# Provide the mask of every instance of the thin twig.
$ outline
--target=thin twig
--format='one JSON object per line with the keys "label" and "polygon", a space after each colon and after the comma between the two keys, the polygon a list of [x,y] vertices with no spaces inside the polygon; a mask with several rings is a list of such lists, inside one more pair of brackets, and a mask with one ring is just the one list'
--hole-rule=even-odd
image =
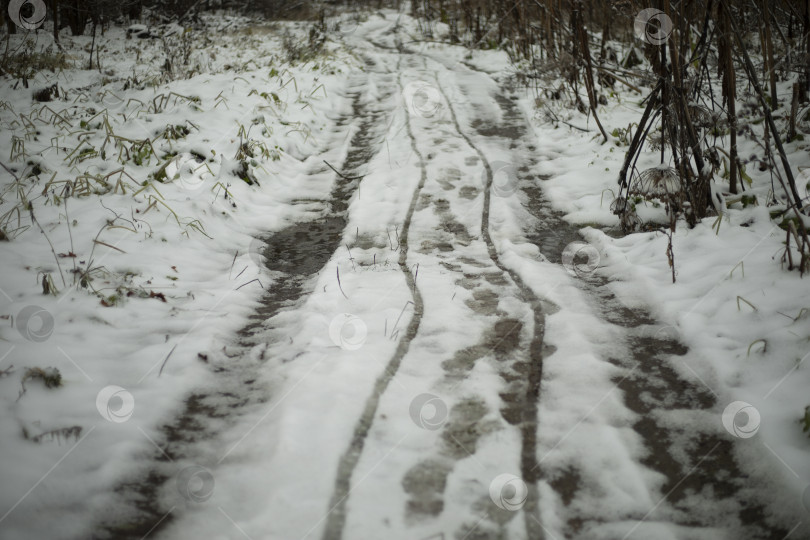
{"label": "thin twig", "polygon": [[170,351],[167,356],[164,360],[160,368],[158,375],[159,378],[169,358],[176,348],[178,344],[175,344]]}
{"label": "thin twig", "polygon": [[126,253],[125,251],[115,246],[111,245],[108,243],[95,239],[93,240],[94,244],[99,244],[110,248],[120,252],[122,253]]}
{"label": "thin twig", "polygon": [[[402,316],[410,303],[411,305],[415,304],[411,301],[407,301],[403,307],[393,327],[392,328],[392,337],[393,339],[395,329],[398,333],[397,327]],[[387,327],[387,319],[386,321],[386,329]]]}
{"label": "thin twig", "polygon": [[0,161],[0,166],[4,169],[10,174],[13,176],[16,181],[19,181],[19,179],[16,174],[13,173],[6,165],[1,162]]}
{"label": "thin twig", "polygon": [[348,177],[340,172],[325,160],[323,160],[326,165],[342,178],[346,180],[351,181],[364,178],[362,177],[364,176]]}
{"label": "thin twig", "polygon": [[352,262],[353,270],[356,270],[354,262],[354,258],[353,258],[349,247],[348,244],[345,244],[346,247],[348,252],[349,252],[349,260]]}
{"label": "thin twig", "polygon": [[239,253],[238,250],[237,250],[232,261],[232,264],[229,270],[229,278],[235,264],[235,261]]}
{"label": "thin twig", "polygon": [[593,131],[588,129],[577,126],[568,122],[564,120],[558,120],[561,122],[573,128],[586,133],[590,133]]}
{"label": "thin twig", "polygon": [[29,201],[29,206],[28,208],[32,222],[36,224],[42,233],[45,237],[49,245],[56,262],[60,275],[64,287],[66,287],[66,284],[59,260],[52,243],[50,239],[44,229],[34,215],[33,209],[33,205]]}
{"label": "thin twig", "polygon": [[256,278],[246,283],[242,285],[241,285],[234,290],[238,290],[247,285],[255,281],[255,282],[259,282],[260,287],[263,289],[265,289],[258,278]]}
{"label": "thin twig", "polygon": [[[72,229],[68,211],[67,203],[69,196],[69,187],[65,187],[68,191],[64,197],[64,202],[65,214],[69,236],[70,244],[70,253],[75,253],[73,240],[72,233]],[[72,260],[73,267],[74,279],[77,272],[76,257],[73,257]]]}
{"label": "thin twig", "polygon": [[346,299],[348,299],[348,297],[343,290],[342,287],[340,280],[339,273],[339,266],[336,266],[336,272],[338,285],[341,292]]}

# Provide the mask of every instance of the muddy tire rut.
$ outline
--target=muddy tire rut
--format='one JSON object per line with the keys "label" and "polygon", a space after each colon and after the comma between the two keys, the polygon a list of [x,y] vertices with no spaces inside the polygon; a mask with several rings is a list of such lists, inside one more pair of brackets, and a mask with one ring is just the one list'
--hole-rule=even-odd
{"label": "muddy tire rut", "polygon": [[[411,51],[386,51],[398,63],[394,72],[366,57],[366,73],[353,75],[349,83],[353,111],[337,122],[338,126],[360,120],[331,191],[316,203],[315,220],[291,225],[261,239],[261,252],[275,281],[229,354],[228,362],[212,363],[212,383],[187,397],[184,410],[162,428],[157,452],[145,459],[139,479],[118,486],[116,508],[120,518],[104,524],[98,538],[140,538],[158,535],[180,510],[163,502],[179,470],[191,463],[217,463],[212,442],[240,416],[270,399],[269,389],[257,386],[264,359],[247,353],[262,341],[285,338],[281,314],[294,309],[312,289],[315,279],[340,246],[345,233],[348,208],[370,160],[381,150],[390,111],[372,104],[362,90],[367,77],[374,77],[383,103],[417,79],[430,79],[442,95],[447,115],[428,123],[407,113],[407,134],[420,174],[398,236],[398,267],[413,298],[410,319],[396,338],[396,348],[372,388],[340,454],[321,530],[323,540],[358,538],[364,508],[353,507],[364,456],[374,444],[393,453],[400,434],[386,422],[385,410],[403,414],[401,388],[418,378],[418,391],[441,394],[448,405],[443,421],[418,433],[419,458],[397,461],[382,488],[398,493],[406,532],[441,527],[447,539],[504,539],[521,529],[530,540],[550,538],[541,516],[554,515],[565,538],[631,538],[647,520],[679,525],[686,538],[701,538],[713,532],[746,539],[783,539],[788,532],[768,523],[767,490],[750,482],[735,456],[733,440],[719,429],[675,429],[672,417],[701,419],[718,411],[718,397],[702,384],[684,376],[680,364],[689,361],[690,353],[673,330],[657,322],[646,309],[626,307],[610,289],[614,278],[595,272],[572,280],[594,314],[610,328],[618,352],[600,360],[616,369],[612,383],[633,420],[630,426],[642,450],[636,457],[654,504],[650,512],[615,515],[592,507],[592,488],[604,480],[584,466],[590,452],[586,447],[560,467],[544,464],[545,451],[558,445],[543,432],[544,367],[556,351],[544,344],[547,320],[557,308],[533,289],[517,270],[505,264],[489,229],[497,163],[487,152],[497,142],[518,174],[517,190],[534,222],[524,225],[523,235],[551,263],[560,264],[564,246],[581,238],[576,228],[566,223],[544,196],[536,148],[525,118],[506,84],[491,95],[501,121],[473,115],[468,126],[450,97],[447,67]],[[508,511],[490,499],[489,480],[512,466],[528,489],[518,512]],[[449,300],[422,288],[427,278],[437,288],[454,292]],[[603,526],[623,525],[622,533],[605,535]],[[443,301],[452,324],[437,317]],[[441,166],[434,161],[436,151],[442,153]],[[506,439],[502,454],[492,452]],[[485,396],[481,388],[498,389]],[[480,175],[470,182],[471,170]]]}
{"label": "muddy tire rut", "polygon": [[[292,310],[311,290],[314,280],[340,245],[346,225],[348,204],[358,187],[364,166],[377,150],[374,145],[380,137],[380,127],[385,125],[384,112],[367,109],[369,100],[363,93],[367,76],[362,74],[350,78],[347,94],[352,104],[352,112],[337,121],[335,126],[344,126],[360,120],[330,192],[320,201],[301,201],[309,207],[319,204],[321,217],[311,221],[295,223],[286,228],[263,237],[254,245],[267,268],[273,273],[274,284],[265,291],[258,308],[238,335],[234,347],[226,347],[227,362],[212,366],[212,386],[194,391],[186,400],[182,412],[161,428],[161,438],[155,441],[158,451],[146,458],[139,477],[134,481],[121,483],[117,488],[113,514],[118,517],[99,524],[96,538],[135,539],[159,536],[181,510],[181,504],[171,506],[161,501],[176,499],[176,476],[185,468],[202,462],[214,468],[220,461],[211,442],[216,440],[218,435],[233,425],[237,418],[269,400],[269,389],[255,386],[265,359],[251,357],[249,349],[271,337],[284,340],[282,328],[277,328],[273,320],[280,312]],[[389,98],[395,90],[393,83],[381,99]],[[326,165],[313,170],[313,174],[325,174]],[[373,70],[376,64],[366,57],[366,68]]]}
{"label": "muddy tire rut", "polygon": [[[540,521],[539,496],[536,483],[540,473],[537,457],[538,408],[543,370],[543,340],[545,328],[545,316],[541,300],[523,280],[519,274],[501,262],[497,248],[490,235],[490,211],[494,177],[493,168],[482,151],[462,129],[447,93],[436,76],[436,83],[448,104],[451,119],[457,135],[473,150],[484,166],[485,176],[483,191],[483,207],[481,213],[481,235],[485,243],[489,259],[501,272],[501,277],[518,289],[518,297],[525,303],[531,314],[531,319],[528,342],[523,350],[519,350],[516,343],[514,348],[519,358],[500,374],[508,385],[508,389],[500,394],[505,403],[501,410],[502,417],[521,431],[520,467],[521,477],[529,489],[523,506],[524,522],[529,538],[543,538],[542,526]],[[509,342],[509,336],[519,336],[521,332],[515,332],[522,324],[519,320],[514,323],[502,318],[495,326],[495,332],[500,338],[495,348]]]}
{"label": "muddy tire rut", "polygon": [[[544,470],[541,477],[555,490],[563,506],[559,511],[567,524],[564,530],[566,538],[592,538],[598,525],[625,520],[638,524],[615,538],[638,538],[636,527],[646,521],[675,523],[680,526],[684,538],[702,537],[706,534],[720,534],[723,538],[784,539],[789,531],[768,521],[768,487],[750,483],[749,476],[739,464],[734,451],[734,439],[719,427],[718,399],[712,390],[692,378],[685,378],[683,365],[690,361],[690,351],[680,340],[674,328],[661,324],[645,309],[626,307],[611,290],[611,278],[596,272],[574,277],[574,283],[586,298],[593,311],[612,326],[624,352],[606,360],[622,370],[612,381],[621,392],[623,403],[637,416],[632,428],[641,440],[645,450],[639,464],[663,476],[664,482],[657,488],[650,488],[657,504],[646,514],[607,517],[591,514],[578,502],[583,493],[583,473],[574,466],[561,470]],[[523,232],[537,246],[549,262],[560,264],[565,246],[581,239],[577,229],[563,220],[542,193],[543,176],[527,173],[538,168],[537,159],[522,162],[515,156],[515,167],[522,171],[521,189],[526,198],[525,206],[538,225]],[[478,136],[506,138],[524,156],[537,154],[536,147],[520,142],[526,140],[526,121],[512,97],[498,94],[495,99],[501,109],[504,121],[496,127],[474,122]],[[698,424],[707,414],[717,416],[717,426],[711,430],[673,429],[672,416],[693,416]],[[607,229],[609,235],[617,233]]]}
{"label": "muddy tire rut", "polygon": [[[388,362],[386,368],[377,380],[371,395],[366,402],[363,412],[356,424],[349,446],[341,456],[336,474],[336,480],[330,502],[322,537],[325,540],[337,540],[342,538],[346,519],[346,508],[351,491],[351,482],[374,418],[377,414],[380,398],[396,374],[403,359],[408,352],[411,342],[416,336],[419,329],[424,308],[424,303],[413,272],[408,263],[409,233],[413,217],[421,192],[427,179],[426,171],[422,167],[420,179],[412,196],[402,228],[400,239],[398,265],[405,278],[408,288],[412,291],[413,313],[404,333],[399,339],[396,350]],[[423,159],[418,149],[414,145],[414,152],[419,160]],[[401,90],[401,76],[398,81]],[[409,135],[412,129],[408,123]]]}

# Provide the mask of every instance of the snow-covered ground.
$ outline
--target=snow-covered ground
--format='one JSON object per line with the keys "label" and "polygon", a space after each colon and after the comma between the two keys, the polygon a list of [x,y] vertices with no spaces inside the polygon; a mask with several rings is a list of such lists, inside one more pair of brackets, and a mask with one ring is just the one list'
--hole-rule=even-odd
{"label": "snow-covered ground", "polygon": [[[803,497],[805,508],[810,500],[810,439],[802,429],[810,381],[807,360],[810,355],[810,312],[807,280],[783,263],[785,233],[771,217],[765,204],[772,186],[769,172],[756,170],[755,163],[747,167],[753,182],[745,194],[756,197],[761,204],[744,207],[737,197],[720,218],[707,218],[691,229],[681,222],[673,238],[676,283],[672,283],[672,271],[667,258],[668,236],[662,233],[634,233],[617,239],[597,227],[617,225],[610,212],[611,190],[616,191],[615,178],[624,158],[623,147],[616,139],[602,146],[600,138],[563,127],[553,128],[539,120],[534,124],[538,142],[549,158],[539,170],[552,177],[543,184],[544,191],[571,223],[583,226],[582,235],[596,250],[600,273],[612,278],[614,291],[631,307],[638,301],[682,339],[696,355],[695,360],[673,364],[686,380],[695,380],[718,398],[724,414],[711,419],[736,435],[735,450],[746,455],[745,444],[762,444],[781,467],[777,470],[787,499]],[[641,113],[638,94],[622,92],[617,105],[600,109],[601,120],[608,126],[627,126]],[[810,142],[798,140],[785,144],[804,201],[809,201]],[[763,152],[752,140],[740,140],[740,154],[747,156]],[[639,163],[639,169],[655,166],[658,156],[645,156],[647,163]],[[716,190],[721,191],[728,181],[716,177]],[[522,102],[527,115],[533,114],[530,100]],[[662,218],[662,209],[644,208]],[[747,462],[748,467],[757,468],[756,462]]]}
{"label": "snow-covered ground", "polygon": [[[285,27],[304,43],[310,26],[291,23],[265,26],[226,16],[211,22],[211,34],[196,36],[186,79],[161,80],[162,45],[112,29],[101,39],[101,69],[41,73],[26,91],[2,80],[2,194],[0,223],[11,241],[0,243],[0,348],[0,538],[564,538],[810,538],[810,442],[799,421],[807,405],[810,322],[806,281],[779,265],[784,236],[764,207],[730,204],[718,227],[712,217],[691,230],[681,223],[673,237],[676,284],[667,261],[668,236],[654,232],[617,237],[610,203],[626,146],[543,120],[532,94],[512,87],[506,54],[415,42],[416,23],[404,15],[387,12],[343,23],[316,57],[290,62],[282,45]],[[619,89],[599,114],[608,131],[637,120],[640,97]],[[287,269],[284,257],[321,245],[331,246],[312,273],[306,260]],[[798,176],[810,165],[805,142],[787,145]],[[52,102],[32,102],[32,91],[57,82],[61,96]],[[771,185],[765,174],[748,170],[761,203]],[[81,50],[90,38],[65,38],[67,50]],[[48,389],[50,367],[59,370],[60,385]],[[570,123],[587,126],[585,117],[571,112]],[[647,343],[677,351],[639,351]],[[339,237],[329,238],[329,223],[340,224]]]}
{"label": "snow-covered ground", "polygon": [[[273,280],[264,269],[254,237],[305,217],[307,208],[288,204],[328,188],[334,176],[322,161],[339,160],[346,144],[346,129],[336,130],[334,120],[349,108],[342,92],[346,76],[358,62],[337,46],[318,61],[290,65],[283,57],[281,27],[246,25],[246,19],[211,20],[217,44],[195,35],[196,59],[206,64],[203,72],[188,79],[160,84],[161,41],[127,38],[125,30],[110,29],[101,41],[102,70],[65,70],[56,75],[45,71],[29,82],[32,90],[14,89],[15,81],[3,80],[3,161],[20,181],[3,171],[3,229],[12,241],[2,243],[2,360],[0,432],[3,450],[2,537],[83,538],[108,502],[111,488],[134,469],[133,456],[151,451],[161,424],[171,422],[191,389],[212,375],[206,363],[230,344]],[[29,369],[57,369],[62,378],[60,388],[48,389],[37,379],[22,382]],[[32,101],[33,90],[58,83],[61,98],[44,104]],[[254,154],[244,158],[256,183],[249,185],[237,175],[240,144]],[[80,53],[89,38],[62,37],[66,50]],[[42,276],[47,276],[55,294],[42,295]],[[36,223],[28,216],[30,203]]]}

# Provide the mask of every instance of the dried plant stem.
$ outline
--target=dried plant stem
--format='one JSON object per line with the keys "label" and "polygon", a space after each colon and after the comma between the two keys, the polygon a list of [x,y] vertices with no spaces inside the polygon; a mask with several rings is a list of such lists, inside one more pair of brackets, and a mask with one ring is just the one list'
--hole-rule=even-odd
{"label": "dried plant stem", "polygon": [[347,300],[348,298],[348,297],[343,290],[342,287],[339,274],[339,268],[340,267],[336,266],[336,272],[337,280],[340,291]]}
{"label": "dried plant stem", "polygon": [[29,202],[28,210],[31,218],[32,222],[36,224],[45,238],[49,245],[57,265],[63,285],[63,287],[67,287],[66,282],[59,262],[59,258],[55,251],[54,247],[50,239],[44,229],[35,217],[32,204]]}

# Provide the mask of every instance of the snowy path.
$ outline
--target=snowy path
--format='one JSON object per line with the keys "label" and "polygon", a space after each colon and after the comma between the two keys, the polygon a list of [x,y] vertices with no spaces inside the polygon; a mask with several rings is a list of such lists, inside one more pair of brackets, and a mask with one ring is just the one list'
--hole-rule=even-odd
{"label": "snowy path", "polygon": [[[626,307],[614,293],[614,284],[585,264],[562,260],[566,246],[579,239],[575,230],[554,213],[542,195],[543,166],[555,153],[533,138],[514,96],[490,75],[433,51],[397,46],[403,36],[376,20],[350,38],[366,68],[348,78],[346,98],[353,103],[353,118],[338,119],[335,130],[352,135],[333,189],[311,204],[313,218],[265,238],[267,264],[277,277],[260,310],[210,388],[195,395],[167,435],[163,453],[140,484],[121,489],[142,494],[138,513],[108,527],[115,538],[299,538],[348,539],[643,538],[785,538],[795,522],[770,506],[772,457],[753,443],[744,449],[747,461],[764,463],[756,469],[745,468],[719,421],[718,398],[698,380],[683,376],[691,355],[669,328],[655,322],[642,306]],[[191,492],[206,492],[199,502],[176,497],[174,470],[196,463],[201,471]]]}

